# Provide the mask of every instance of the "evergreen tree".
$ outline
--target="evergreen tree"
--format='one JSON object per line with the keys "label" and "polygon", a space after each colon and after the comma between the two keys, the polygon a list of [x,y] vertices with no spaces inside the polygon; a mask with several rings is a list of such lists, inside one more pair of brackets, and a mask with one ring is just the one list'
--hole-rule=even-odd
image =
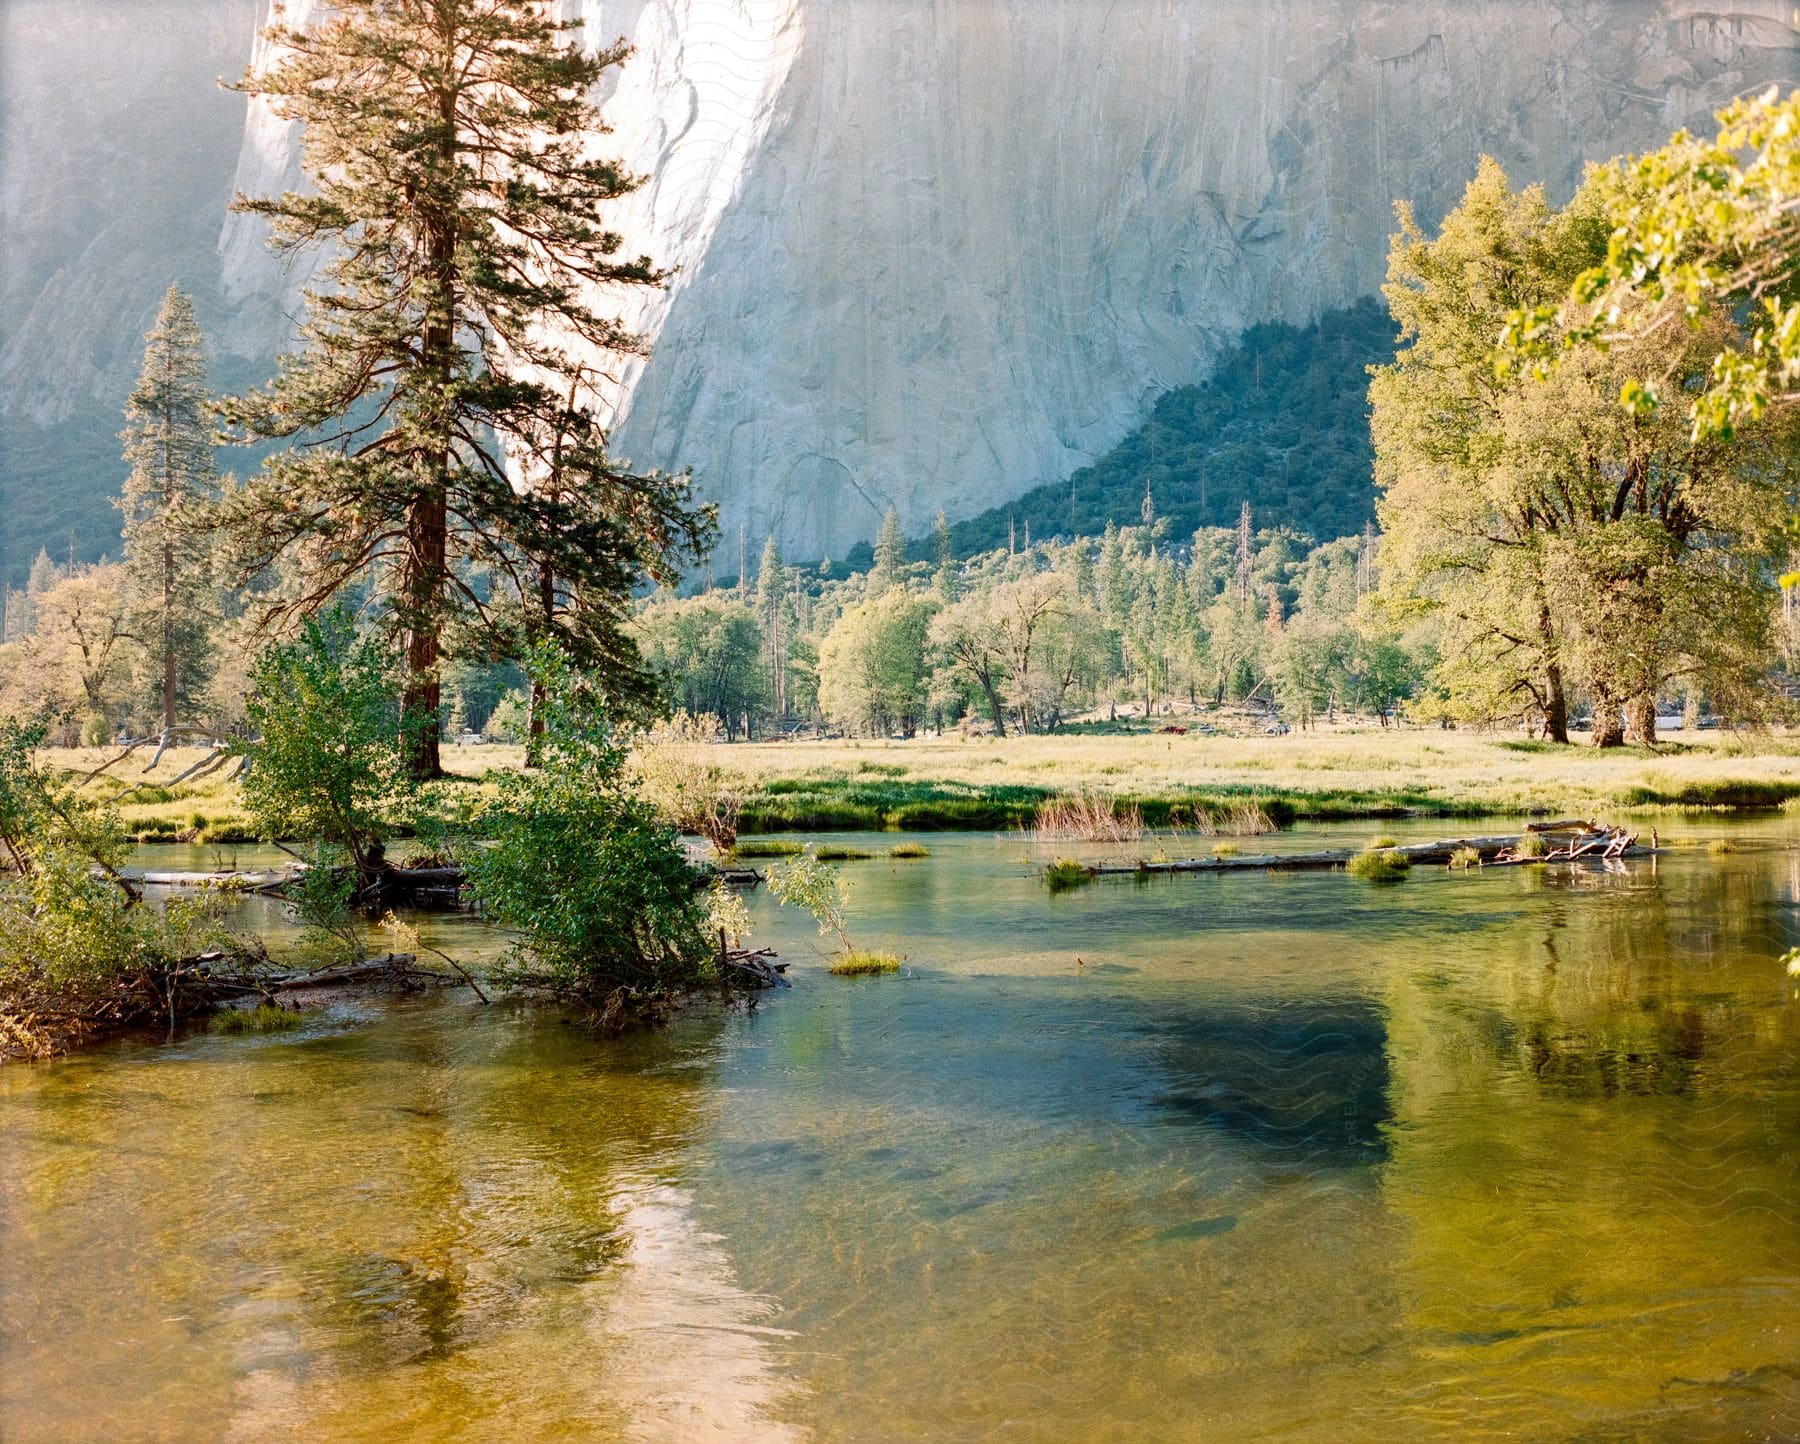
{"label": "evergreen tree", "polygon": [[904,580],[906,560],[906,544],[896,509],[890,508],[883,521],[874,550],[874,565],[869,575],[870,596],[877,596],[890,587],[900,584]]}
{"label": "evergreen tree", "polygon": [[785,677],[786,672],[785,573],[776,539],[771,533],[767,538],[760,558],[757,588],[757,611],[763,634],[764,653],[769,672],[770,686],[769,697],[775,717],[780,720],[786,714]]}
{"label": "evergreen tree", "polygon": [[153,709],[165,730],[196,710],[208,681],[210,650],[208,607],[211,599],[210,561],[205,545],[189,523],[190,509],[214,499],[217,489],[216,465],[207,414],[204,342],[190,298],[171,285],[146,341],[143,368],[127,403],[123,458],[131,465],[121,499],[128,622],[146,657]]}
{"label": "evergreen tree", "polygon": [[709,540],[711,515],[692,507],[687,479],[627,473],[607,456],[605,432],[591,419],[601,374],[622,355],[645,353],[644,340],[592,308],[597,290],[659,285],[665,276],[648,258],[626,259],[600,212],[642,181],[588,149],[604,128],[592,93],[626,47],[584,54],[569,26],[527,0],[341,0],[310,30],[275,25],[267,37],[282,60],[241,87],[301,124],[309,192],[238,200],[237,209],[270,217],[279,250],[323,249],[325,283],[310,292],[301,346],[269,389],[229,404],[228,416],[253,438],[306,438],[307,445],[277,455],[221,511],[244,578],[267,577],[293,556],[303,584],[270,597],[267,621],[308,613],[381,568],[394,573],[390,624],[403,640],[405,728],[416,776],[437,772],[441,664],[459,643],[500,656],[546,633],[623,700],[647,698],[652,684],[624,627],[631,589],[646,572],[665,577]]}

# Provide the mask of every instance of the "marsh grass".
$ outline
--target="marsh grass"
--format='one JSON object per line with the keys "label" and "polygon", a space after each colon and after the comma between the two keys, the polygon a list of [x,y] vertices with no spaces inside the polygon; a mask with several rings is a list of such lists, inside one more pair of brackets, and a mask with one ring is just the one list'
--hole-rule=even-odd
{"label": "marsh grass", "polygon": [[1036,840],[1069,840],[1120,843],[1137,840],[1146,831],[1138,807],[1095,792],[1054,797],[1039,806],[1031,831]]}
{"label": "marsh grass", "polygon": [[902,965],[901,957],[888,952],[855,950],[833,961],[829,968],[831,974],[837,976],[873,976],[897,973]]}
{"label": "marsh grass", "polygon": [[1376,883],[1393,883],[1405,880],[1411,863],[1404,855],[1388,850],[1369,849],[1354,855],[1346,864],[1346,871],[1350,876]]}
{"label": "marsh grass", "polygon": [[1222,841],[1213,845],[1212,852],[1214,856],[1223,858],[1236,856],[1240,854],[1242,849],[1239,844],[1229,841]]}
{"label": "marsh grass", "polygon": [[1366,845],[1367,849],[1376,850],[1393,848],[1398,845],[1397,839],[1387,834],[1376,834]]}
{"label": "marsh grass", "polygon": [[740,837],[732,849],[731,856],[738,859],[769,859],[796,856],[804,849],[799,841],[789,838],[768,838],[746,839]]}
{"label": "marsh grass", "polygon": [[1069,890],[1091,883],[1095,877],[1080,861],[1059,857],[1046,867],[1044,876],[1047,888],[1053,893]]}
{"label": "marsh grass", "polygon": [[817,848],[816,855],[820,861],[829,862],[868,860],[875,855],[869,851],[851,847],[826,844]]}
{"label": "marsh grass", "polygon": [[1719,857],[1735,854],[1738,850],[1737,844],[1731,838],[1717,838],[1707,844],[1707,851],[1710,856]]}
{"label": "marsh grass", "polygon": [[931,856],[930,849],[923,844],[909,841],[897,844],[889,849],[888,856],[895,859],[923,859]]}
{"label": "marsh grass", "polygon": [[1481,867],[1482,859],[1479,850],[1473,847],[1462,847],[1454,850],[1449,860],[1449,866],[1453,869],[1467,870]]}
{"label": "marsh grass", "polygon": [[1516,853],[1521,856],[1537,858],[1545,856],[1548,851],[1548,844],[1540,834],[1526,833],[1520,840],[1515,849]]}
{"label": "marsh grass", "polygon": [[299,1027],[303,1020],[300,1012],[263,1001],[252,1008],[238,1008],[226,1009],[214,1014],[210,1022],[210,1031],[227,1035],[268,1034],[292,1030]]}

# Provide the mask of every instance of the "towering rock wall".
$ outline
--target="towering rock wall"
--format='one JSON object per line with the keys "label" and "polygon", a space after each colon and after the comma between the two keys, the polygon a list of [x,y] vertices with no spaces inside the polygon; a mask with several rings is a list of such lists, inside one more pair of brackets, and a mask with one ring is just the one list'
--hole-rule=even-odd
{"label": "towering rock wall", "polygon": [[[1090,460],[1136,423],[1158,390],[1203,376],[1212,356],[1248,323],[1302,318],[1378,285],[1395,198],[1410,198],[1428,220],[1452,204],[1483,150],[1564,197],[1586,161],[1654,143],[1737,92],[1800,78],[1791,6],[1763,0],[1707,8],[1684,0],[559,0],[598,43],[624,34],[637,51],[605,99],[613,134],[595,140],[653,177],[622,217],[632,245],[680,268],[666,296],[611,300],[657,340],[651,363],[626,370],[610,398],[618,450],[638,464],[691,469],[721,506],[725,535],[776,533],[791,556],[841,555],[894,504],[911,529],[983,509]],[[6,267],[0,290],[0,457],[12,498],[110,493],[119,475],[77,454],[111,442],[143,329],[171,278],[196,290],[227,375],[250,375],[285,341],[299,279],[265,255],[255,223],[222,218],[232,186],[264,192],[294,181],[295,136],[211,81],[241,71],[270,0],[12,0],[1,10],[0,173]],[[322,0],[286,0],[286,18],[302,22]]]}

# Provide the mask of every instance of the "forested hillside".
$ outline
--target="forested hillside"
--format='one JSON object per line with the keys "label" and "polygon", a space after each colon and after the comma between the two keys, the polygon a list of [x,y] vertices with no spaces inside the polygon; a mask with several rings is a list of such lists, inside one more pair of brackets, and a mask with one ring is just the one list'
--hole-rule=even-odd
{"label": "forested hillside", "polygon": [[1010,536],[1097,535],[1108,525],[1141,522],[1147,487],[1156,516],[1169,518],[1173,535],[1185,535],[1205,526],[1235,526],[1242,501],[1249,500],[1258,527],[1286,526],[1321,540],[1358,533],[1373,516],[1372,458],[1367,407],[1367,367],[1394,359],[1394,327],[1381,303],[1367,298],[1346,309],[1326,313],[1311,327],[1263,324],[1246,332],[1205,383],[1165,392],[1144,424],[1093,465],[952,527],[953,545],[963,557],[1007,544]]}

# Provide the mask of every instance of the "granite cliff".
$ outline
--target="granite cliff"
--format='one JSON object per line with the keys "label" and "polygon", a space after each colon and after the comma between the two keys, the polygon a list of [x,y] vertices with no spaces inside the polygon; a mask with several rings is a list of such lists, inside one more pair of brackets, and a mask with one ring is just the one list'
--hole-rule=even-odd
{"label": "granite cliff", "polygon": [[[915,531],[939,508],[966,517],[1091,461],[1141,420],[1159,392],[1196,379],[1242,329],[1265,319],[1299,323],[1375,289],[1397,197],[1433,218],[1454,201],[1483,150],[1563,197],[1587,161],[1653,143],[1740,91],[1800,78],[1800,37],[1788,4],[1609,0],[563,0],[595,37],[630,36],[638,51],[607,99],[613,145],[654,178],[625,218],[632,237],[681,269],[674,287],[635,314],[657,336],[657,356],[621,378],[614,426],[619,451],[641,465],[690,468],[722,506],[724,535],[777,533],[790,555],[842,555],[892,504]],[[256,1],[19,0],[5,9],[4,176],[6,265],[0,362],[14,566],[42,532],[20,500],[109,489],[118,479],[69,439],[113,432],[143,326],[170,277],[196,288],[226,371],[253,372],[281,345],[296,279],[273,268],[249,222],[222,220],[229,189],[273,187],[292,175],[293,137],[209,82],[250,59]],[[83,66],[79,86],[64,84],[70,54]]]}

